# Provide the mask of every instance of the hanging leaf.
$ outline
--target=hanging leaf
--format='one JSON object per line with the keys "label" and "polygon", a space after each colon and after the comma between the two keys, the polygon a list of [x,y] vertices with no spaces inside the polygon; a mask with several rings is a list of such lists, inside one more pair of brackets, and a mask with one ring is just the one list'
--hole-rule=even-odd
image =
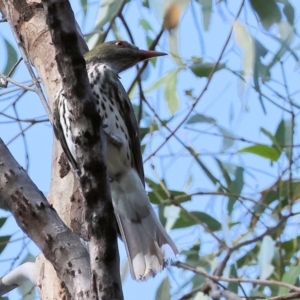
{"label": "hanging leaf", "polygon": [[[208,78],[211,74],[215,66],[215,64],[213,63],[195,63],[190,66],[191,71],[198,77],[206,77]],[[225,68],[226,65],[221,63],[220,63],[217,68],[214,72],[218,71]]]}
{"label": "hanging leaf", "polygon": [[[300,271],[300,264],[299,262],[295,265],[290,265],[289,270],[286,272],[285,272],[281,281],[293,285],[295,284],[297,279],[298,279]],[[278,296],[281,295],[283,295],[289,293],[289,291],[288,289],[284,287],[280,287],[279,289]]]}
{"label": "hanging leaf", "polygon": [[140,19],[139,23],[143,28],[145,31],[151,31],[152,29],[151,25],[149,23],[146,19]]}
{"label": "hanging leaf", "polygon": [[276,140],[279,145],[284,151],[289,159],[291,158],[292,154],[293,134],[293,129],[292,120],[286,120],[282,119],[277,128],[275,135]]}
{"label": "hanging leaf", "polygon": [[[254,42],[252,37],[246,28],[240,23],[236,21],[234,24],[234,32],[237,43],[243,52],[242,70],[243,74],[246,78],[246,79],[253,75],[253,70],[255,58],[255,53]],[[241,81],[241,84],[245,85],[244,81]]]}
{"label": "hanging leaf", "polygon": [[167,104],[167,106],[172,115],[174,115],[177,111],[179,107],[179,98],[176,90],[178,73],[179,73],[179,69],[178,68],[176,72],[172,72],[170,76],[169,75],[169,80],[166,82],[164,92],[164,96],[166,100]]}
{"label": "hanging leaf", "polygon": [[168,277],[166,277],[161,283],[156,293],[156,300],[171,300],[170,289],[170,283]]}
{"label": "hanging leaf", "polygon": [[235,179],[231,181],[230,185],[228,187],[229,193],[237,196],[231,196],[229,197],[228,206],[228,213],[231,214],[235,203],[238,198],[238,194],[239,195],[240,195],[244,185],[244,169],[241,167],[236,167],[235,172]]}
{"label": "hanging leaf", "polygon": [[204,122],[216,125],[217,123],[215,119],[204,115],[202,114],[195,114],[197,115],[193,115],[187,122],[187,124],[191,124]]}
{"label": "hanging leaf", "polygon": [[172,115],[174,115],[178,109],[179,107],[179,98],[176,91],[177,79],[178,74],[181,69],[182,68],[178,68],[168,73],[164,76],[158,80],[151,86],[146,90],[143,92],[147,93],[156,89],[160,87],[160,86],[164,86],[164,96],[166,100],[167,106]]}
{"label": "hanging leaf", "polygon": [[112,19],[112,17],[118,10],[122,4],[122,1],[118,0],[102,0],[99,8],[99,12],[97,17],[96,19],[94,31],[97,32],[89,37],[88,39],[88,43],[89,49],[93,49],[98,43],[100,39],[100,35],[97,31],[102,30],[104,25]]}
{"label": "hanging leaf", "polygon": [[2,252],[6,246],[9,241],[11,237],[12,236],[6,235],[8,236],[0,236],[0,253],[2,253]]}
{"label": "hanging leaf", "polygon": [[3,226],[7,219],[8,218],[0,218],[0,228]]}
{"label": "hanging leaf", "polygon": [[[232,292],[236,294],[238,293],[239,283],[235,282],[230,282],[228,285],[227,289]],[[235,264],[232,264],[230,268],[230,278],[238,278],[238,276]]]}
{"label": "hanging leaf", "polygon": [[197,0],[199,4],[200,3],[202,10],[202,16],[203,26],[206,32],[207,31],[208,31],[210,23],[212,11],[212,0]]}
{"label": "hanging leaf", "polygon": [[294,25],[295,13],[293,6],[288,2],[284,4],[283,12],[284,14],[287,19],[287,20],[290,24],[292,26]]}
{"label": "hanging leaf", "polygon": [[273,147],[267,146],[269,145],[259,144],[255,144],[255,145],[244,148],[239,150],[238,153],[250,153],[255,154],[260,156],[271,160],[272,161],[276,161],[278,160],[280,156],[280,152]]}
{"label": "hanging leaf", "polygon": [[177,28],[173,29],[172,33],[168,35],[168,41],[171,57],[172,55],[172,58],[179,67],[184,67],[185,65],[182,60],[179,51],[179,43],[178,28],[176,27]]}
{"label": "hanging leaf", "polygon": [[4,39],[6,50],[7,59],[6,60],[6,65],[4,69],[3,74],[8,75],[18,60],[18,56],[16,51],[12,45],[8,40]]}
{"label": "hanging leaf", "polygon": [[86,16],[87,10],[87,0],[80,0],[82,10],[83,10],[85,16]]}
{"label": "hanging leaf", "polygon": [[281,13],[279,8],[277,4],[274,0],[263,0],[265,1],[257,0],[250,0],[251,5],[254,10],[257,14],[264,28],[267,30],[274,24],[279,22],[281,19]]}
{"label": "hanging leaf", "polygon": [[[161,202],[169,199],[169,197],[166,192],[162,187],[161,185],[155,182],[148,178],[145,178],[145,181],[149,186],[152,190],[152,191],[148,193],[150,200],[153,204],[161,204]],[[176,199],[176,202],[181,203],[191,200],[191,196],[181,191],[169,190],[169,194],[171,195],[172,199]]]}
{"label": "hanging leaf", "polygon": [[258,255],[258,259],[259,277],[262,281],[270,277],[274,270],[274,266],[271,263],[273,259],[275,252],[275,241],[269,236],[265,236],[262,240],[260,250]]}

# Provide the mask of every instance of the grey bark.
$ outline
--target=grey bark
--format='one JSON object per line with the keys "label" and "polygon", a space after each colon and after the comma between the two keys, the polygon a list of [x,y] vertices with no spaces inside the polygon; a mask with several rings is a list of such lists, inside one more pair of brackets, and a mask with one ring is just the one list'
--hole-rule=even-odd
{"label": "grey bark", "polygon": [[42,193],[31,180],[25,171],[15,160],[1,139],[0,140],[0,201],[13,215],[21,229],[34,241],[54,267],[60,279],[74,299],[89,299],[90,290],[89,285],[89,279],[90,269],[88,252],[81,242],[77,235],[72,232],[62,221],[54,209],[48,202]]}

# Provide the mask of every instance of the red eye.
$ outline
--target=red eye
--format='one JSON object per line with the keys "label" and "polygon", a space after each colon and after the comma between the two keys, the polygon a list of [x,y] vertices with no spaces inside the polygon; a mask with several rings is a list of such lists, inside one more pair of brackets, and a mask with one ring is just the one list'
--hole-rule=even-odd
{"label": "red eye", "polygon": [[118,46],[123,46],[123,42],[121,41],[117,41],[116,44]]}

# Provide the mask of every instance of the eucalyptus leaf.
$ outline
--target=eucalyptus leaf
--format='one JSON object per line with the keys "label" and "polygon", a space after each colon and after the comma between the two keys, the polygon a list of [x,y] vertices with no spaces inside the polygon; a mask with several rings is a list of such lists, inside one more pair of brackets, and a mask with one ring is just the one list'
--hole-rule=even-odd
{"label": "eucalyptus leaf", "polygon": [[211,19],[212,9],[212,0],[197,0],[198,2],[199,3],[200,3],[202,11],[202,16],[203,26],[206,32],[207,31],[208,31]]}
{"label": "eucalyptus leaf", "polygon": [[[18,57],[17,53],[15,49],[12,45],[8,40],[4,39],[7,56],[6,65],[4,69],[3,74],[8,75],[12,69],[13,67],[16,63],[18,59]],[[9,75],[12,76],[12,75],[13,74]]]}
{"label": "eucalyptus leaf", "polygon": [[166,277],[161,283],[156,293],[156,300],[169,300],[171,299],[170,290],[170,283],[168,277]]}
{"label": "eucalyptus leaf", "polygon": [[201,223],[205,225],[212,231],[217,231],[221,230],[221,223],[215,219],[211,216],[203,212],[197,211],[192,211],[188,213],[184,212],[186,211],[181,211],[180,216],[176,221],[173,227],[173,229],[178,228],[184,228],[192,226],[197,225],[197,223],[195,219]]}
{"label": "eucalyptus leaf", "polygon": [[274,0],[263,0],[265,1],[257,0],[250,0],[251,5],[254,10],[257,14],[264,28],[267,30],[274,24],[279,22],[281,19],[281,13],[279,8],[277,4]]}
{"label": "eucalyptus leaf", "polygon": [[255,145],[247,147],[244,148],[239,150],[238,153],[250,153],[255,154],[260,156],[271,160],[272,161],[276,161],[278,160],[280,156],[280,152],[276,149],[273,147],[267,145],[261,144],[255,144]]}
{"label": "eucalyptus leaf", "polygon": [[[211,76],[212,72],[214,69],[215,68],[215,64],[213,63],[207,63],[203,62],[205,63],[195,63],[190,66],[191,71],[198,77],[207,77]],[[214,72],[218,71],[225,68],[226,65],[222,63],[220,63],[217,68]]]}

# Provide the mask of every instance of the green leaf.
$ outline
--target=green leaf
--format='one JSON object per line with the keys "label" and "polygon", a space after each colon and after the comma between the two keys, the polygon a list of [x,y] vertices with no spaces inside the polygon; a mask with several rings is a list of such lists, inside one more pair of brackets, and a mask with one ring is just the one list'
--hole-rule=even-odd
{"label": "green leaf", "polygon": [[274,0],[262,0],[264,1],[258,0],[250,0],[251,5],[258,16],[264,28],[267,30],[274,24],[277,23],[281,20],[281,13],[279,8],[277,4]]}
{"label": "green leaf", "polygon": [[140,127],[140,131],[139,129],[140,135],[140,140],[142,141],[145,136],[150,133],[152,134],[156,131],[159,130],[158,124],[154,121],[152,122],[151,123],[149,127]]}
{"label": "green leaf", "polygon": [[179,46],[178,48],[179,42],[178,31],[178,27],[177,27],[172,30],[172,34],[169,34],[168,37],[168,41],[171,57],[172,55],[172,58],[179,67],[184,67],[185,65],[182,60],[179,51]]}
{"label": "green leaf", "polygon": [[293,134],[293,129],[292,120],[286,120],[282,119],[277,128],[275,135],[276,140],[282,149],[284,149],[285,152],[288,158],[291,158],[292,154],[292,150]]}
{"label": "green leaf", "polygon": [[92,34],[88,39],[88,45],[90,49],[94,48],[99,42],[101,39],[101,35],[99,35],[98,31],[103,29],[103,26],[112,19],[112,17],[118,10],[122,4],[122,1],[118,0],[102,0],[100,6],[98,10],[98,15],[96,19],[96,22],[94,30],[95,34]]}
{"label": "green leaf", "polygon": [[[209,77],[211,74],[215,66],[215,64],[213,63],[194,63],[189,67],[194,74],[198,77]],[[222,64],[220,63],[217,68],[214,72],[218,71],[224,68],[225,68],[225,64]]]}
{"label": "green leaf", "polygon": [[170,290],[170,283],[168,277],[166,277],[161,283],[157,291],[155,300],[169,300],[171,299]]}
{"label": "green leaf", "polygon": [[0,253],[2,253],[2,252],[6,246],[9,241],[11,237],[12,236],[0,236]]}
{"label": "green leaf", "polygon": [[255,145],[244,148],[239,150],[238,153],[250,153],[255,154],[260,156],[271,160],[272,161],[276,161],[278,160],[280,156],[280,152],[273,147],[267,146],[269,145],[259,144],[255,144]]}
{"label": "green leaf", "polygon": [[94,29],[101,29],[106,23],[110,21],[112,17],[119,8],[121,6],[122,2],[118,0],[102,0],[99,8],[99,12],[96,21],[96,28]]}
{"label": "green leaf", "polygon": [[150,8],[149,4],[149,0],[142,0],[142,5],[147,8]]}
{"label": "green leaf", "polygon": [[[232,194],[236,195],[240,195],[244,185],[244,176],[243,178],[244,173],[244,169],[241,167],[236,167],[235,174],[235,178],[230,184],[228,187],[229,193]],[[228,210],[229,214],[231,214],[235,203],[238,198],[238,196],[231,196],[229,197],[228,206]]]}
{"label": "green leaf", "polygon": [[3,72],[6,75],[8,75],[13,67],[16,63],[18,59],[18,56],[16,51],[12,45],[8,40],[4,39],[6,49],[7,57],[6,64],[5,68]]}
{"label": "green leaf", "polygon": [[223,136],[223,140],[222,151],[226,151],[227,150],[233,146],[235,142],[235,138],[233,134],[223,127],[218,125],[218,128],[220,132]]}
{"label": "green leaf", "polygon": [[202,242],[198,241],[188,250],[181,251],[181,254],[186,256],[186,263],[193,266],[198,266],[199,260],[199,254],[201,243]]}
{"label": "green leaf", "polygon": [[232,181],[230,177],[227,169],[227,165],[225,164],[223,164],[223,162],[216,158],[215,159],[222,173],[224,179],[225,179],[227,186],[228,187],[231,183]]}
{"label": "green leaf", "polygon": [[202,14],[203,26],[206,32],[207,31],[208,31],[210,23],[212,11],[212,0],[198,0],[198,4],[199,2],[202,8]]}
{"label": "green leaf", "polygon": [[[234,30],[235,38],[239,47],[240,47],[243,53],[242,58],[242,72],[245,77],[248,78],[253,75],[253,70],[255,58],[255,52],[254,41],[252,37],[245,26],[243,26],[240,22],[236,21],[234,24]],[[243,91],[245,85],[245,81],[241,81]]]}
{"label": "green leaf", "polygon": [[[166,192],[162,187],[161,185],[155,182],[148,178],[145,178],[146,183],[147,183],[152,190],[152,191],[148,193],[148,197],[150,198],[151,203],[156,204],[162,204],[160,203],[169,199],[169,197],[166,193]],[[175,198],[176,202],[181,203],[191,200],[191,196],[181,191],[170,190],[168,191],[172,198],[171,200]]]}
{"label": "green leaf", "polygon": [[0,218],[0,228],[3,226],[7,219],[8,218]]}
{"label": "green leaf", "polygon": [[152,28],[150,24],[149,24],[147,20],[143,19],[140,19],[140,22],[139,22],[141,26],[142,26],[145,31],[153,30],[152,29]]}
{"label": "green leaf", "polygon": [[264,236],[261,242],[260,250],[258,256],[258,266],[259,278],[262,280],[269,278],[272,274],[274,270],[274,266],[272,265],[272,261],[275,254],[275,242],[271,237],[267,235],[268,236]]}
{"label": "green leaf", "polygon": [[277,137],[273,135],[268,131],[262,127],[260,129],[262,133],[264,133],[273,143],[273,147],[277,149],[279,152],[283,152],[282,151],[281,147],[276,138]]}
{"label": "green leaf", "polygon": [[167,102],[167,106],[172,115],[174,115],[177,111],[179,107],[179,99],[178,95],[176,91],[177,81],[177,76],[179,71],[178,68],[176,72],[172,72],[170,76],[168,81],[166,82],[164,92],[164,96]]}
{"label": "green leaf", "polygon": [[192,211],[188,213],[181,211],[180,216],[176,221],[173,227],[173,229],[178,228],[184,228],[192,226],[197,225],[195,218],[197,219],[197,221],[201,223],[206,225],[211,231],[219,231],[221,228],[221,223],[209,215],[203,212],[196,211]]}
{"label": "green leaf", "polygon": [[84,15],[86,15],[87,9],[87,0],[80,0],[82,9],[84,13]]}
{"label": "green leaf", "polygon": [[[297,279],[298,279],[300,271],[300,263],[299,263],[295,265],[290,265],[290,267],[288,271],[284,274],[282,280],[280,281],[293,285],[295,284]],[[288,289],[284,287],[280,287],[278,294],[278,296],[281,295],[286,294],[290,291]]]}
{"label": "green leaf", "polygon": [[217,123],[215,119],[210,117],[208,117],[202,114],[195,114],[197,115],[193,115],[187,122],[187,124],[202,123],[202,122],[207,123],[213,124],[216,125]]}
{"label": "green leaf", "polygon": [[288,2],[284,5],[283,12],[284,14],[291,26],[294,26],[295,12],[293,6]]}
{"label": "green leaf", "polygon": [[[227,290],[228,290],[236,294],[238,293],[238,291],[239,283],[235,282],[230,282],[228,285]],[[235,264],[232,264],[230,270],[230,278],[238,278],[238,276]]]}
{"label": "green leaf", "polygon": [[148,89],[144,91],[146,93],[150,92],[160,87],[160,86],[164,86],[164,96],[166,100],[169,111],[174,115],[177,110],[178,110],[179,106],[179,99],[176,90],[177,80],[177,76],[181,68],[177,68],[159,79],[151,86]]}

